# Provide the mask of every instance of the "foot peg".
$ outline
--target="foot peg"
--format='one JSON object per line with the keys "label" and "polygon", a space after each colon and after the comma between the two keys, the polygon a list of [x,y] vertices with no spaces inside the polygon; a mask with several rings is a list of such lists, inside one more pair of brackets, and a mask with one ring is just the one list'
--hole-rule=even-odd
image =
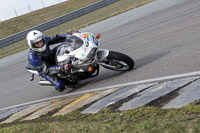
{"label": "foot peg", "polygon": [[35,80],[34,79],[34,74],[32,74],[30,80],[31,81]]}

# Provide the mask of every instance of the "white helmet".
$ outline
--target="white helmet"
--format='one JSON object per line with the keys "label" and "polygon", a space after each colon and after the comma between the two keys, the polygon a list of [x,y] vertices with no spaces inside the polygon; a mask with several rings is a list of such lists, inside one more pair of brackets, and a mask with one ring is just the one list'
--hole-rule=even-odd
{"label": "white helmet", "polygon": [[27,35],[26,39],[29,46],[32,50],[38,52],[42,52],[46,50],[46,45],[45,43],[42,47],[38,47],[40,48],[34,46],[34,44],[35,44],[40,41],[43,40],[44,42],[44,37],[43,33],[37,30],[32,30],[34,31],[30,31]]}

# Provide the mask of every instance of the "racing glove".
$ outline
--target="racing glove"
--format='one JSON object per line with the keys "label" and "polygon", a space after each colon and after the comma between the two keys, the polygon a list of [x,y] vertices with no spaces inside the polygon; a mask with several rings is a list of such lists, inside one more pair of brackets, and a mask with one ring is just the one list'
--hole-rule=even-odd
{"label": "racing glove", "polygon": [[63,42],[66,38],[66,37],[58,35],[54,35],[56,36],[53,36],[51,41],[48,42],[49,46],[50,45],[57,43]]}

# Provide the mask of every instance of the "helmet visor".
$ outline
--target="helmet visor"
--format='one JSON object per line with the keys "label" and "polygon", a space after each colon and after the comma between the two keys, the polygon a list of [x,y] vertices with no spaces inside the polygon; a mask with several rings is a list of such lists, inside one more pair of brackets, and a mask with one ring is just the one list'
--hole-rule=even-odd
{"label": "helmet visor", "polygon": [[42,40],[39,41],[33,44],[33,47],[38,48],[42,48],[44,45],[44,41]]}

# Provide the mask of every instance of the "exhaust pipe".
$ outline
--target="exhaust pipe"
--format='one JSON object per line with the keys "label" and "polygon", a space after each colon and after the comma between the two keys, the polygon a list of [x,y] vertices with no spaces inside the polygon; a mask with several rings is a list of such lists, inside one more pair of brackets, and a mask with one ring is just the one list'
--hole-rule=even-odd
{"label": "exhaust pipe", "polygon": [[39,83],[40,85],[47,86],[52,86],[52,85],[49,81],[45,80],[40,80]]}

